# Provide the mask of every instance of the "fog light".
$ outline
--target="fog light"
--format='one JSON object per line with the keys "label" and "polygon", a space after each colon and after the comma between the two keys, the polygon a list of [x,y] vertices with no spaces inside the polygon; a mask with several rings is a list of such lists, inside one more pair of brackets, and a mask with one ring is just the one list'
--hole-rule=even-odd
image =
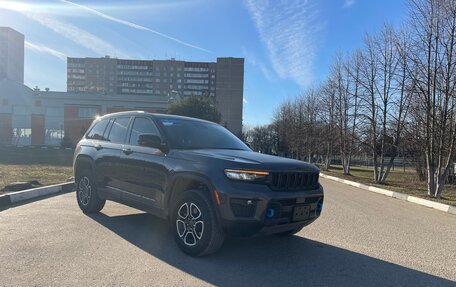
{"label": "fog light", "polygon": [[266,217],[269,219],[274,218],[275,214],[275,208],[271,208],[271,207],[267,209],[266,212]]}
{"label": "fog light", "polygon": [[323,202],[324,201],[320,200],[317,205],[317,211],[319,214],[322,210],[323,206]]}

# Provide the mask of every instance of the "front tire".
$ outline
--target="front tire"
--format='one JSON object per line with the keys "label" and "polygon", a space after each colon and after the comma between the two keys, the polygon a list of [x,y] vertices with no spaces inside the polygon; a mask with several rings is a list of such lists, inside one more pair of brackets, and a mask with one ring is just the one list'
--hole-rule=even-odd
{"label": "front tire", "polygon": [[171,221],[174,237],[176,242],[181,250],[185,253],[192,256],[201,256],[210,254],[215,252],[222,246],[225,236],[218,222],[216,215],[209,198],[202,191],[193,190],[185,192],[179,196],[174,206]]}
{"label": "front tire", "polygon": [[274,235],[283,237],[287,237],[292,236],[300,232],[304,227],[299,227],[301,228],[298,228],[282,232],[274,234]]}
{"label": "front tire", "polygon": [[76,188],[76,195],[78,204],[81,210],[85,213],[96,213],[102,210],[104,206],[106,201],[99,198],[96,187],[95,181],[91,171],[85,170],[78,175],[75,180]]}

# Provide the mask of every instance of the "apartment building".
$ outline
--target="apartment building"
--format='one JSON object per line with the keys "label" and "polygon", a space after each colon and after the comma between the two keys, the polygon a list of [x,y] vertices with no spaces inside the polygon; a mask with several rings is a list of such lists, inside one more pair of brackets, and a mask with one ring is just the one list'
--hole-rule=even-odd
{"label": "apartment building", "polygon": [[168,60],[132,60],[111,58],[107,56],[102,58],[68,58],[67,69],[67,91],[73,93],[109,94],[122,95],[127,99],[133,95],[146,97],[150,99],[157,97],[180,98],[191,95],[207,95],[215,97],[218,108],[222,116],[222,124],[240,136],[242,128],[243,91],[244,69],[244,58],[217,58],[217,62],[197,62],[179,61],[174,59]]}
{"label": "apartment building", "polygon": [[15,30],[8,27],[0,27],[0,80],[6,78],[17,82],[23,84],[24,82],[24,35]]}

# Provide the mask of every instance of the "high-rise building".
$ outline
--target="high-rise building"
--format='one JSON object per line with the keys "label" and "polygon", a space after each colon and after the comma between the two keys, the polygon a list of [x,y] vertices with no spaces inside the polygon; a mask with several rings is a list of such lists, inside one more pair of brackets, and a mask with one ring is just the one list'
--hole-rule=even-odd
{"label": "high-rise building", "polygon": [[191,95],[207,95],[215,97],[218,109],[222,116],[221,124],[240,136],[242,127],[243,93],[244,67],[244,58],[217,58],[217,62],[192,62],[172,60],[128,60],[105,57],[103,58],[68,58],[67,69],[67,91],[74,93],[90,93],[124,95],[126,97],[133,95],[149,96],[151,100],[157,99],[183,97]]}
{"label": "high-rise building", "polygon": [[4,78],[18,82],[22,84],[24,83],[24,35],[11,28],[7,27],[0,27],[0,79],[4,79]]}

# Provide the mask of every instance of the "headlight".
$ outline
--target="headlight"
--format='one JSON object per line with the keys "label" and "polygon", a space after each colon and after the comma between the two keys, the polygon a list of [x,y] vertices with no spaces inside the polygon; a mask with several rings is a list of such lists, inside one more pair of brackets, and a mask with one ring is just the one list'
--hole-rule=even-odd
{"label": "headlight", "polygon": [[240,170],[226,169],[225,171],[225,175],[229,178],[234,180],[251,181],[255,181],[263,179],[268,175],[269,175],[269,172],[262,171],[246,170]]}

